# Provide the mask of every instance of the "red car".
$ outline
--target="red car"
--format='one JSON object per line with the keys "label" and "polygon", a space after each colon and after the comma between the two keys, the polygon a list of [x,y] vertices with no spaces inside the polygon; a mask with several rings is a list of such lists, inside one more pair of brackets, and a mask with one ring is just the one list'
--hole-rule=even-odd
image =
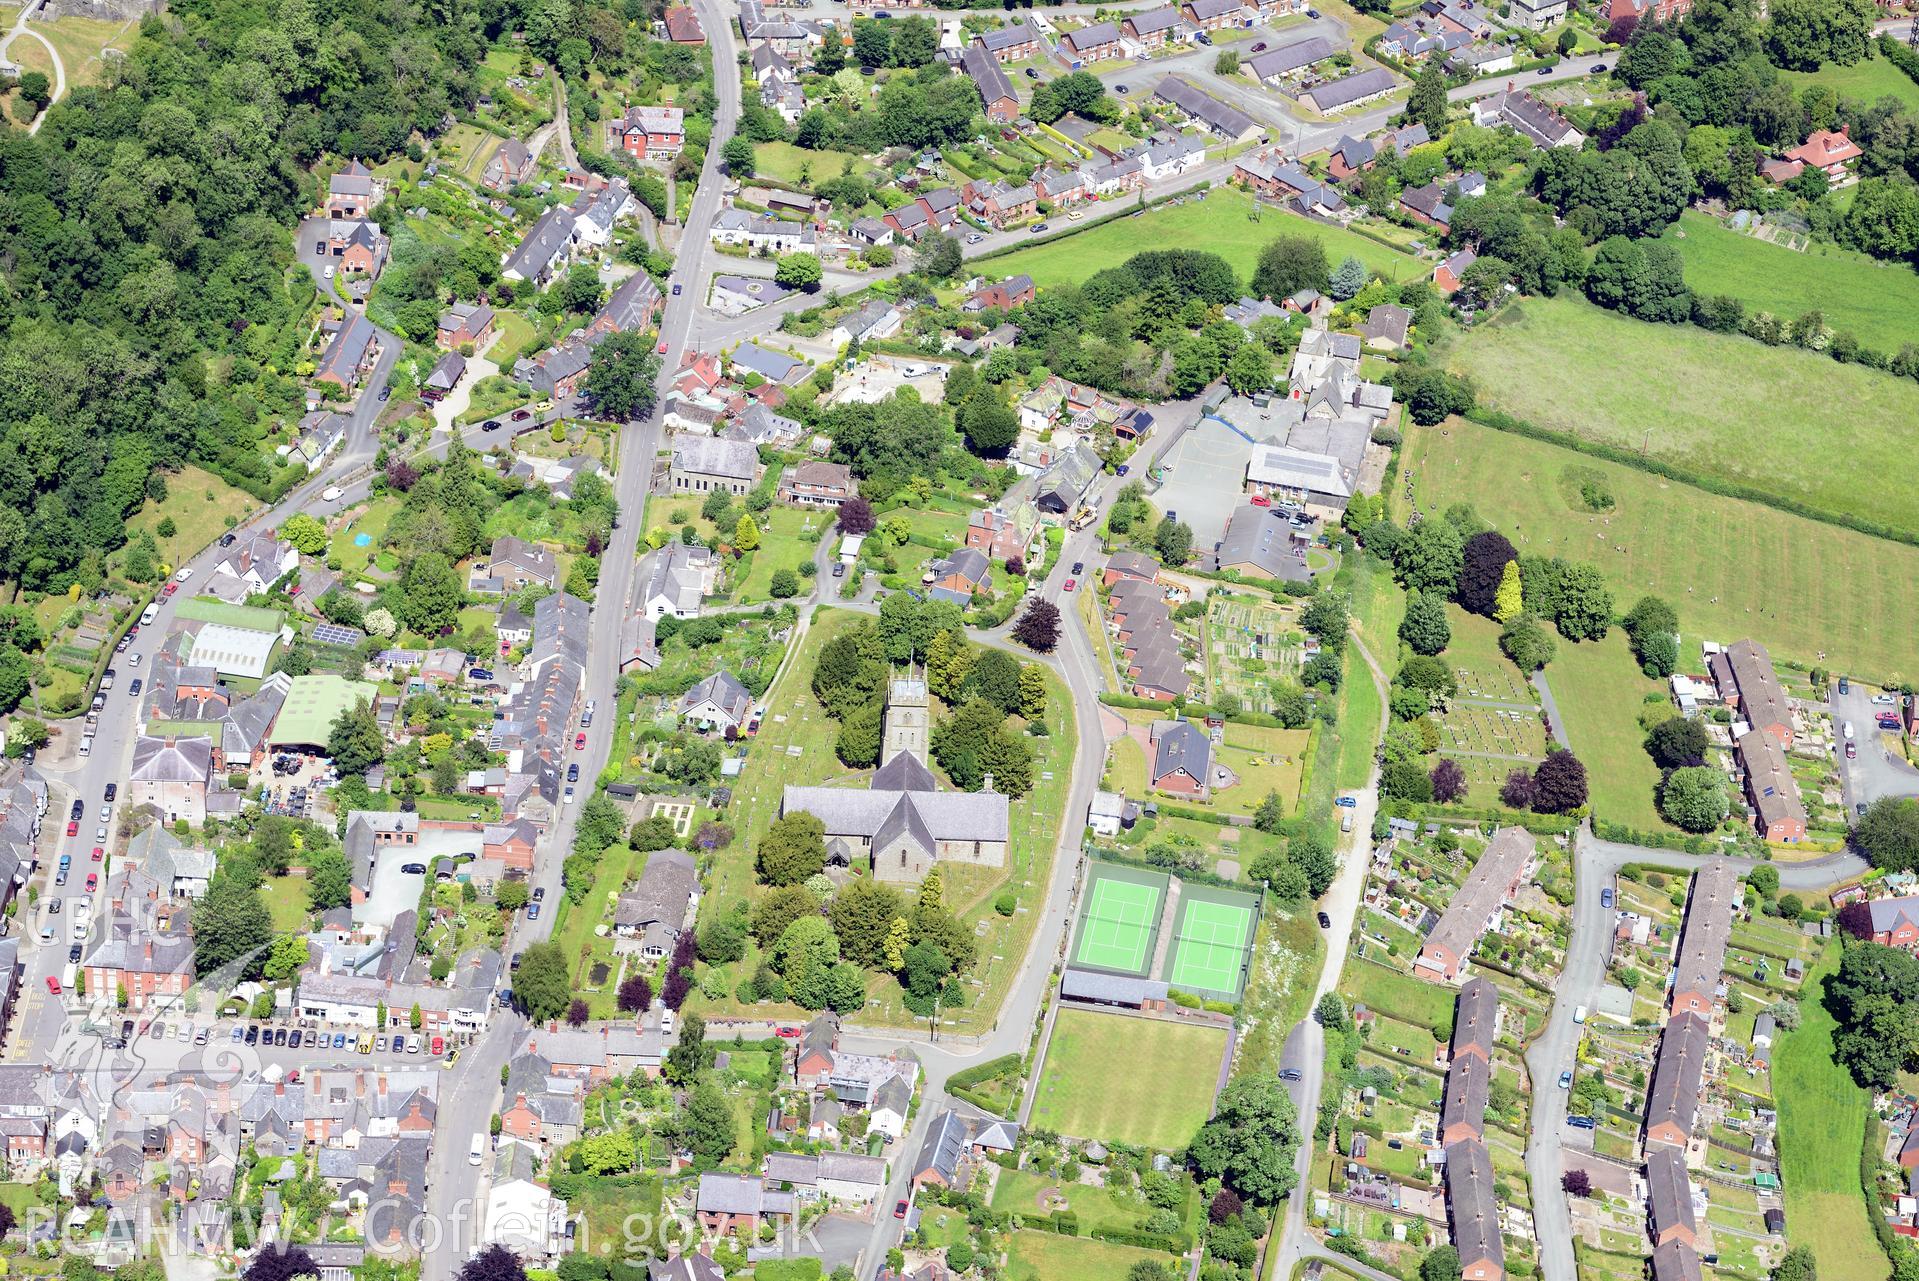
{"label": "red car", "polygon": [[791,1026],[781,1026],[775,1029],[776,1036],[788,1039],[795,1039],[801,1036],[802,1032],[800,1028]]}
{"label": "red car", "polygon": [[1253,506],[1260,507],[1270,507],[1271,503],[1270,497],[1265,494],[1261,493],[1252,495],[1249,501]]}
{"label": "red car", "polygon": [[89,873],[86,883],[86,890],[90,893],[95,891],[98,886],[98,873]]}
{"label": "red car", "polygon": [[70,837],[78,835],[78,821],[69,821],[66,834]]}
{"label": "red car", "polygon": [[1076,586],[1076,580],[1070,577],[1064,581],[1063,588],[1065,592],[1070,593],[1074,591]]}
{"label": "red car", "polygon": [[443,1055],[445,1046],[443,1037],[437,1035],[432,1038],[431,1045],[431,1053],[436,1056]]}
{"label": "red car", "polygon": [[103,860],[103,848],[98,846],[94,846],[91,853],[92,861],[99,862]]}
{"label": "red car", "polygon": [[668,348],[668,344],[664,339],[658,343],[657,350],[657,354],[663,355],[667,353]]}
{"label": "red car", "polygon": [[576,750],[583,750],[586,744],[586,740],[587,736],[583,731],[576,734],[574,746]]}
{"label": "red car", "polygon": [[163,595],[170,597],[176,593],[178,589],[178,583],[170,581],[164,586]]}
{"label": "red car", "polygon": [[907,1200],[899,1200],[893,1210],[893,1217],[897,1219],[905,1219],[909,1204]]}
{"label": "red car", "polygon": [[61,985],[57,977],[52,976],[48,976],[45,981],[48,990],[51,994],[60,995],[62,991]]}

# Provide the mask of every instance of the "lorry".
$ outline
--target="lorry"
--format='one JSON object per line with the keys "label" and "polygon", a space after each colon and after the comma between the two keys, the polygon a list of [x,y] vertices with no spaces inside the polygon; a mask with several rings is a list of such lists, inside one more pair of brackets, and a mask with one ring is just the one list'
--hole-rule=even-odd
{"label": "lorry", "polygon": [[1082,505],[1074,514],[1070,520],[1068,527],[1070,531],[1077,532],[1084,529],[1095,521],[1096,514],[1091,506]]}

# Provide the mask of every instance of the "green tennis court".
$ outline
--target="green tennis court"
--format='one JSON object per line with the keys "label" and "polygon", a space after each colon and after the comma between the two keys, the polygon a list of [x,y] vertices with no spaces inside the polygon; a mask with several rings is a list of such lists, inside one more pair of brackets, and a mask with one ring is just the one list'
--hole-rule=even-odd
{"label": "green tennis court", "polygon": [[1247,959],[1257,914],[1257,901],[1247,896],[1224,891],[1201,892],[1196,886],[1183,888],[1180,919],[1167,969],[1167,982],[1184,991],[1236,999],[1243,986]]}
{"label": "green tennis court", "polygon": [[1102,867],[1093,873],[1074,953],[1074,964],[1121,973],[1143,976],[1151,957],[1165,885],[1164,879]]}

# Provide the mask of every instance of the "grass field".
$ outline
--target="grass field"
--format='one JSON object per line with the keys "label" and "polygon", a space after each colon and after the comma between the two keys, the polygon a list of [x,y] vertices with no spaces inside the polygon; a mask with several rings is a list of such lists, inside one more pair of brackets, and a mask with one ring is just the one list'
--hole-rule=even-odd
{"label": "grass field", "polygon": [[1341,973],[1340,988],[1350,999],[1409,1023],[1430,1028],[1440,1035],[1450,1037],[1454,1000],[1453,989],[1428,983],[1380,965],[1355,963],[1346,965]]}
{"label": "grass field", "polygon": [[1250,278],[1263,245],[1281,234],[1308,235],[1323,242],[1329,260],[1336,263],[1349,253],[1386,278],[1406,279],[1424,272],[1420,262],[1354,233],[1268,208],[1261,210],[1257,222],[1251,221],[1252,201],[1246,193],[1219,187],[1206,200],[1156,208],[1136,218],[1122,218],[1058,240],[990,260],[994,275],[1030,274],[1037,285],[1082,281],[1098,271],[1118,264],[1147,247],[1170,245],[1216,253],[1231,265],[1243,281]]}
{"label": "grass field", "polygon": [[1130,1143],[1171,1151],[1188,1143],[1210,1113],[1226,1038],[1224,1029],[1064,1008],[1058,1014],[1035,1099],[1031,1123],[1066,1135]]}
{"label": "grass field", "polygon": [[784,186],[807,189],[813,181],[838,177],[848,157],[846,153],[810,151],[782,141],[758,143],[755,148],[755,174]]}
{"label": "grass field", "polygon": [[[831,520],[831,515],[776,505],[756,517],[762,531],[762,544],[753,554],[752,564],[734,594],[734,601],[741,603],[771,600],[770,586],[773,575],[780,569],[790,569],[797,575],[800,567],[811,559],[816,545],[801,536],[808,529],[820,529]],[[800,579],[802,592],[808,590],[810,580]]]}
{"label": "grass field", "polygon": [[1125,1230],[1135,1228],[1150,1209],[1136,1193],[1117,1194],[1105,1188],[1065,1182],[1056,1174],[1041,1174],[1031,1170],[1003,1170],[997,1175],[990,1207],[999,1213],[1032,1215],[1050,1213],[1056,1204],[1051,1199],[1052,1194],[1063,1196],[1069,1209],[1078,1217],[1082,1230],[1088,1232],[1104,1228]]}
{"label": "grass field", "polygon": [[1851,97],[1868,105],[1887,95],[1897,98],[1910,110],[1919,110],[1919,86],[1888,61],[1875,54],[1852,66],[1829,64],[1814,72],[1780,72],[1781,79],[1791,86],[1796,95],[1814,83],[1831,88],[1842,97]]}
{"label": "grass field", "polygon": [[[1667,233],[1683,258],[1688,285],[1696,292],[1737,296],[1750,311],[1765,310],[1787,319],[1817,308],[1835,330],[1849,330],[1869,347],[1894,354],[1903,342],[1919,338],[1919,275],[1906,265],[1882,261],[1837,246],[1821,244],[1804,253],[1726,228],[1709,215],[1689,211],[1682,216],[1677,233]],[[1895,71],[1891,72],[1919,97],[1919,87]]]}
{"label": "grass field", "polygon": [[1001,1275],[1007,1281],[1111,1281],[1125,1276],[1134,1264],[1141,1261],[1165,1262],[1165,1255],[1139,1248],[1036,1230],[1021,1230],[1011,1236],[1007,1264]]}
{"label": "grass field", "polygon": [[[1832,1058],[1835,1022],[1820,998],[1802,1001],[1802,1027],[1778,1041],[1771,1068],[1779,1108],[1779,1141],[1786,1213],[1794,1244],[1812,1246],[1822,1276],[1830,1281],[1882,1281],[1888,1264],[1876,1245],[1862,1202],[1859,1168],[1869,1097]],[[1807,992],[1817,997],[1826,976],[1837,969],[1841,949],[1833,942],[1807,976]]]}
{"label": "grass field", "polygon": [[288,875],[267,878],[263,896],[268,906],[274,932],[278,934],[304,933],[312,922],[305,875]]}
{"label": "grass field", "polygon": [[226,517],[242,520],[258,508],[258,502],[247,492],[196,466],[186,465],[177,473],[163,473],[168,495],[161,503],[148,499],[126,523],[130,529],[155,531],[163,519],[171,518],[176,529],[172,537],[154,536],[163,562],[176,567],[214,542],[227,528]]}
{"label": "grass field", "polygon": [[[1919,609],[1919,550],[1743,501],[1712,495],[1627,467],[1455,419],[1442,430],[1409,429],[1403,457],[1422,510],[1467,500],[1526,554],[1558,555],[1595,564],[1606,574],[1622,613],[1643,593],[1654,593],[1675,604],[1686,637],[1731,640],[1750,634],[1769,644],[1776,655],[1814,663],[1822,652],[1832,667],[1892,681],[1919,673],[1919,647],[1907,622]],[[1575,508],[1578,486],[1568,479],[1589,474],[1602,478],[1616,503],[1603,517]],[[1449,663],[1466,638],[1456,618]],[[1755,583],[1770,584],[1773,595],[1756,596]],[[1496,473],[1503,481],[1496,487],[1482,482]],[[1791,608],[1776,608],[1774,599],[1792,601]]]}
{"label": "grass field", "polygon": [[1668,827],[1658,814],[1653,795],[1660,773],[1643,746],[1644,735],[1636,718],[1644,694],[1660,692],[1661,686],[1641,673],[1633,661],[1624,634],[1616,628],[1604,641],[1573,644],[1559,639],[1556,659],[1545,670],[1573,752],[1586,766],[1592,810],[1599,817],[1649,831]]}
{"label": "grass field", "polygon": [[1862,483],[1862,478],[1900,476],[1910,469],[1910,441],[1903,425],[1919,419],[1919,384],[1805,352],[1687,327],[1657,326],[1626,319],[1570,297],[1526,301],[1449,345],[1445,364],[1475,378],[1482,403],[1545,427],[1630,449],[1838,513],[1846,513],[1905,530],[1919,530],[1919,493],[1907,485]]}

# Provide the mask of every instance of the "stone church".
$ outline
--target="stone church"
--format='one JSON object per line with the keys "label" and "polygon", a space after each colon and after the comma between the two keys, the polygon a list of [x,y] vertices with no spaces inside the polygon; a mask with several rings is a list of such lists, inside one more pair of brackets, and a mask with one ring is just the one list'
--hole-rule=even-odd
{"label": "stone church", "polygon": [[922,879],[935,862],[965,862],[997,867],[1005,865],[1009,828],[1008,798],[991,790],[990,778],[984,791],[974,793],[941,791],[927,762],[930,739],[930,705],[925,677],[910,674],[890,680],[879,767],[865,789],[794,786],[784,788],[781,813],[807,812],[824,823],[830,861],[849,864],[870,857],[873,873],[881,880],[914,882]]}

